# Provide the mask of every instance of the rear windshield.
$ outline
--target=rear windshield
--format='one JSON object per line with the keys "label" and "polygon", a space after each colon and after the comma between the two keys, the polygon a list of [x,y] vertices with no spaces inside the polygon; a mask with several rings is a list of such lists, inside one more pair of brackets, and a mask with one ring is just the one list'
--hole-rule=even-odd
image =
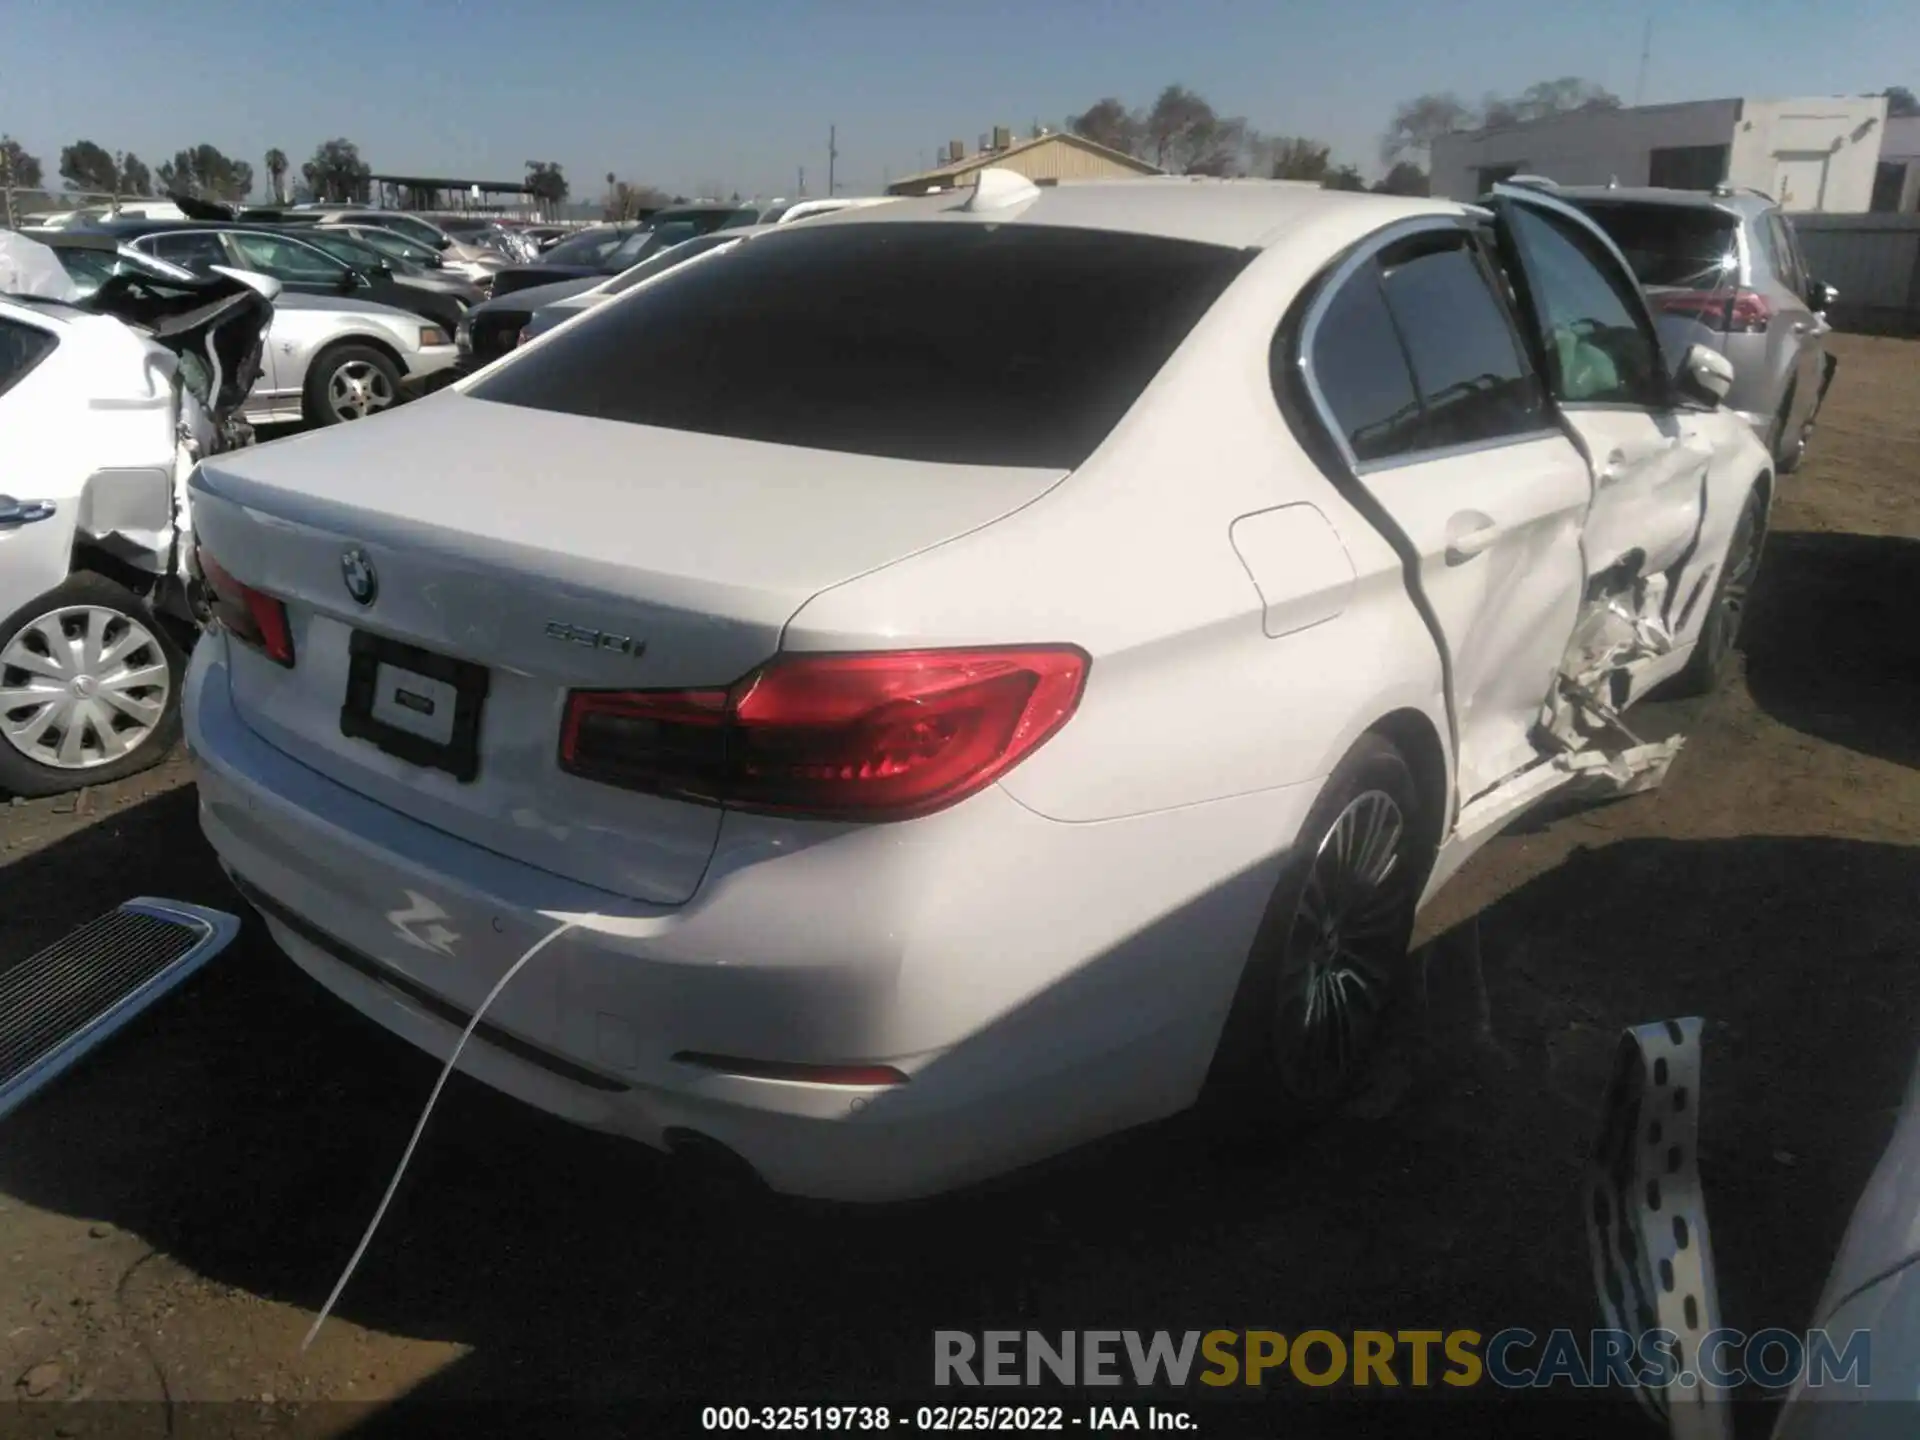
{"label": "rear windshield", "polygon": [[600,262],[634,232],[609,228],[585,231],[558,245],[544,254],[540,262],[544,264],[591,266]]}
{"label": "rear windshield", "polygon": [[678,270],[614,303],[473,387],[477,398],[563,413],[787,445],[907,459],[1001,466],[1075,468],[1101,442],[1204,313],[1245,266],[1250,252],[1156,237],[1040,226],[934,222],[796,227]]}
{"label": "rear windshield", "polygon": [[1739,271],[1734,217],[1723,212],[1703,207],[1588,202],[1579,207],[1610,235],[1643,286],[1713,290],[1733,283]]}

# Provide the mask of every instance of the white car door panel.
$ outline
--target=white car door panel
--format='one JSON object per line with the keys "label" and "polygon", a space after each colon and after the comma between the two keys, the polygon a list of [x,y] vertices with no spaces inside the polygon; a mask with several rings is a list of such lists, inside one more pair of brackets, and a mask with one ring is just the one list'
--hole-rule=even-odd
{"label": "white car door panel", "polygon": [[1602,575],[1637,552],[1642,573],[1664,573],[1685,558],[1699,530],[1702,488],[1711,454],[1685,416],[1621,407],[1571,407],[1564,412],[1593,455],[1593,502],[1587,518],[1585,539],[1589,572]]}
{"label": "white car door panel", "polygon": [[1492,451],[1473,452],[1363,472],[1362,483],[1394,520],[1418,554],[1419,584],[1448,646],[1460,739],[1461,797],[1470,798],[1539,757],[1530,735],[1574,627],[1582,588],[1580,520],[1589,493],[1584,463],[1566,438],[1554,434]]}
{"label": "white car door panel", "polygon": [[1348,262],[1333,278],[1302,338],[1306,375],[1323,418],[1336,434],[1377,523],[1390,531],[1447,667],[1460,793],[1469,798],[1540,757],[1531,735],[1571,635],[1584,583],[1579,534],[1592,489],[1583,457],[1551,418],[1541,386],[1470,233],[1453,226],[1419,231]]}

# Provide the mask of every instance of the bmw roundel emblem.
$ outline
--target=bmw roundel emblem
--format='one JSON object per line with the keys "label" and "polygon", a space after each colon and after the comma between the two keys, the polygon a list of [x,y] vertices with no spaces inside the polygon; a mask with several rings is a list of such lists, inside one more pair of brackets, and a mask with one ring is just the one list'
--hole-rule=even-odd
{"label": "bmw roundel emblem", "polygon": [[348,548],[342,555],[341,567],[346,589],[354,601],[363,606],[370,606],[378,595],[378,576],[371,559],[364,548],[356,545]]}

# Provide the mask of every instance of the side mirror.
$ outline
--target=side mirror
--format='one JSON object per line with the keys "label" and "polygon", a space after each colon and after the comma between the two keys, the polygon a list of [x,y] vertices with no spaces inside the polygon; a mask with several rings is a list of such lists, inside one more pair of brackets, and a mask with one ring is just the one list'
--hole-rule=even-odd
{"label": "side mirror", "polygon": [[1817,313],[1824,313],[1839,297],[1839,292],[1833,287],[1820,280],[1810,278],[1807,283],[1807,299],[1810,309]]}
{"label": "side mirror", "polygon": [[450,238],[443,235],[436,238],[433,243],[436,249],[443,252],[450,248],[453,243]]}
{"label": "side mirror", "polygon": [[1708,408],[1718,407],[1730,392],[1734,379],[1734,368],[1727,358],[1707,345],[1693,344],[1685,351],[1676,379],[1678,387],[1685,397]]}

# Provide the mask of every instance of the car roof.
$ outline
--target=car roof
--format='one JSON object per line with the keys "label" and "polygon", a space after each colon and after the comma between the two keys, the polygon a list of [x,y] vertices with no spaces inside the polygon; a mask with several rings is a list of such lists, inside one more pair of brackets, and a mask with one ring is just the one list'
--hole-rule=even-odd
{"label": "car roof", "polygon": [[1195,177],[1144,177],[1110,181],[1071,182],[1034,188],[1034,194],[1005,207],[974,211],[966,208],[976,192],[970,187],[878,205],[850,207],[807,217],[808,230],[835,226],[967,221],[1093,229],[1209,243],[1238,248],[1265,248],[1308,226],[1362,234],[1395,221],[1415,217],[1478,214],[1478,209],[1447,200],[1327,190],[1296,183]]}

